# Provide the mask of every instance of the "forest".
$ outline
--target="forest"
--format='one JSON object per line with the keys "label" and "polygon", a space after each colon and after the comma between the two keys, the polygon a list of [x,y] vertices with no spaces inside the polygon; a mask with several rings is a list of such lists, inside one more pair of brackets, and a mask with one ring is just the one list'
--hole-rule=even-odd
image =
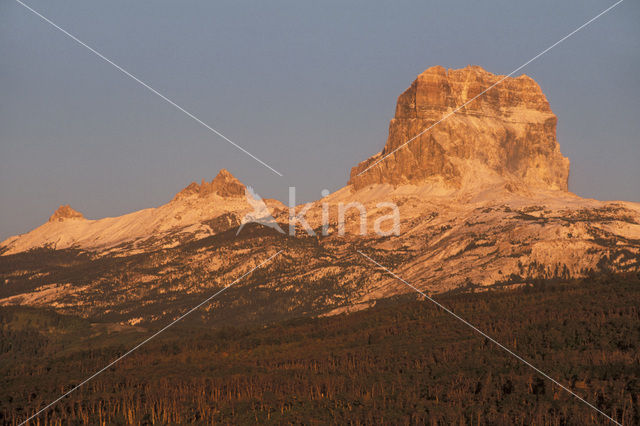
{"label": "forest", "polygon": [[[259,325],[214,324],[186,318],[34,419],[31,424],[259,424],[501,424],[536,425],[611,424],[609,420],[422,297],[407,295],[379,301],[373,308],[349,314],[320,318],[302,318]],[[512,290],[454,293],[436,296],[437,300],[618,421],[628,425],[640,423],[640,276],[594,277],[578,281],[537,282]],[[19,423],[165,325],[147,329],[110,323],[98,323],[44,309],[13,306],[0,308],[0,421],[11,426]]]}

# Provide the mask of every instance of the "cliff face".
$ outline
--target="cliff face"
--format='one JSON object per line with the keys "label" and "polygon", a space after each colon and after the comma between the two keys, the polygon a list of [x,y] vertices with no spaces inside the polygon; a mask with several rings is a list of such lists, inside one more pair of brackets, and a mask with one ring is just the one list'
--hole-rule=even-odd
{"label": "cliff face", "polygon": [[439,177],[452,186],[461,186],[471,176],[476,180],[502,178],[510,189],[520,186],[567,191],[569,160],[562,155],[556,137],[556,119],[545,96],[536,82],[527,76],[506,79],[393,154],[359,176],[361,172],[455,110],[503,78],[475,66],[457,70],[448,70],[438,66],[425,70],[398,99],[395,116],[390,123],[387,143],[381,152],[352,169],[350,183],[357,189],[375,183],[389,183],[395,185],[421,182],[428,178]]}

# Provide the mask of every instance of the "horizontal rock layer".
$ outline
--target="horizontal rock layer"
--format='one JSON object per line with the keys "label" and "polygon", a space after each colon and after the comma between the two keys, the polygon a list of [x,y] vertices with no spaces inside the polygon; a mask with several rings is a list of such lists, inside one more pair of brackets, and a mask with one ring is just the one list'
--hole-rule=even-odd
{"label": "horizontal rock layer", "polygon": [[[569,160],[562,155],[556,137],[556,119],[545,96],[536,82],[527,76],[512,78],[495,75],[476,66],[455,70],[447,70],[438,66],[424,71],[398,99],[395,116],[390,123],[387,143],[381,152],[352,169],[350,183],[357,189],[375,183],[389,183],[395,185],[420,182],[433,177],[441,178],[450,185],[460,187],[472,176],[473,183],[501,178],[513,188],[517,187],[568,190]],[[394,153],[367,170],[370,166],[394,151]],[[470,102],[455,113],[455,109]],[[403,147],[406,142],[415,139]]]}

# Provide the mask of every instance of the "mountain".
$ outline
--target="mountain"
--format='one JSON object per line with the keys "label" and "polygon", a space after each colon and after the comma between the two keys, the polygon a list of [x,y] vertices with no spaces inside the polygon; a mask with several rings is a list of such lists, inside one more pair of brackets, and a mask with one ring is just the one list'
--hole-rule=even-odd
{"label": "mountain", "polygon": [[[432,67],[423,72],[398,99],[395,116],[390,122],[387,142],[381,151],[353,168],[349,185],[326,198],[325,202],[334,204],[358,201],[364,203],[371,219],[383,213],[375,206],[383,200],[399,205],[402,222],[400,236],[389,239],[364,239],[384,263],[395,265],[395,271],[415,285],[436,292],[451,290],[467,285],[485,287],[501,283],[521,284],[536,279],[583,277],[593,273],[635,271],[640,270],[640,204],[620,201],[608,202],[582,198],[568,191],[569,160],[562,155],[556,136],[557,119],[539,85],[527,76],[508,78],[490,73],[476,65],[457,70]],[[391,295],[400,290],[394,289],[369,293],[364,300]],[[357,234],[359,223],[354,220],[350,231]]]}
{"label": "mountain", "polygon": [[[50,221],[28,233],[10,238],[0,244],[0,303],[45,306],[94,320],[143,324],[177,316],[281,250],[281,256],[247,276],[196,314],[206,321],[258,322],[303,316],[329,315],[371,307],[380,299],[414,291],[374,267],[357,252],[367,253],[408,281],[427,292],[478,291],[526,285],[538,280],[568,280],[598,274],[616,274],[640,271],[640,204],[620,201],[608,202],[582,198],[568,191],[569,161],[562,154],[556,137],[556,119],[540,87],[530,77],[504,78],[474,65],[457,71],[435,66],[422,73],[398,99],[395,116],[390,123],[388,140],[382,151],[354,167],[347,186],[311,204],[305,216],[315,235],[305,232],[302,226],[288,234],[290,213],[279,201],[265,200],[284,233],[255,223],[238,229],[245,214],[254,210],[244,195],[245,186],[223,169],[212,182],[192,183],[165,205],[114,218],[87,220],[69,207],[60,208]],[[397,217],[398,232],[388,232]]]}
{"label": "mountain", "polygon": [[[54,249],[78,248],[106,253],[115,252],[133,253],[160,247],[169,247],[194,239],[199,239],[230,228],[239,225],[243,216],[253,210],[245,198],[245,186],[224,168],[210,183],[203,179],[201,184],[192,183],[176,194],[170,202],[157,208],[145,209],[118,217],[95,220],[88,220],[69,206],[61,206],[51,217],[48,222],[26,234],[9,238],[0,244],[4,255],[12,254],[39,247],[48,247]],[[267,205],[276,210],[285,207],[276,200],[267,200]]]}
{"label": "mountain", "polygon": [[[421,182],[427,179],[440,178],[457,187],[490,182],[500,182],[514,190],[523,187],[568,190],[569,160],[562,155],[556,137],[556,119],[543,92],[535,81],[525,75],[515,78],[505,78],[488,72],[477,66],[448,71],[437,65],[424,71],[398,99],[395,116],[390,123],[387,143],[381,152],[353,168],[349,183],[357,189],[370,184],[390,183],[396,185]],[[393,152],[393,158],[375,163]],[[422,134],[406,146],[403,144]],[[454,114],[454,110],[463,105],[461,109]],[[421,133],[432,126],[431,131]],[[493,85],[485,94],[480,94]]]}

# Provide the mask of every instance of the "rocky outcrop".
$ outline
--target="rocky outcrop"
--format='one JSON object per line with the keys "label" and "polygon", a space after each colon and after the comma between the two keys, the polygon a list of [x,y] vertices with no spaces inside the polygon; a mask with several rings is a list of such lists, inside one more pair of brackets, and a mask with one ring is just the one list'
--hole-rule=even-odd
{"label": "rocky outcrop", "polygon": [[[420,182],[430,178],[440,178],[450,185],[460,187],[472,175],[475,183],[479,180],[501,178],[512,188],[520,186],[567,191],[569,168],[569,160],[562,155],[556,137],[556,118],[536,81],[524,75],[514,78],[495,75],[477,66],[454,70],[437,66],[425,70],[398,99],[395,116],[390,122],[388,140],[382,152],[352,168],[350,183],[357,189],[375,183],[389,183],[395,185]],[[431,126],[434,127],[363,173],[367,168]],[[449,117],[452,112],[487,89],[489,90]]]}
{"label": "rocky outcrop", "polygon": [[195,182],[193,182],[178,193],[173,200],[176,201],[195,195],[203,197],[214,193],[224,198],[235,197],[243,197],[245,193],[245,186],[228,171],[225,169],[221,169],[217,176],[211,182],[207,182],[203,179],[200,185]]}
{"label": "rocky outcrop", "polygon": [[67,219],[77,218],[81,219],[85,217],[80,213],[75,210],[68,205],[61,205],[54,213],[49,219],[49,222],[61,222]]}

